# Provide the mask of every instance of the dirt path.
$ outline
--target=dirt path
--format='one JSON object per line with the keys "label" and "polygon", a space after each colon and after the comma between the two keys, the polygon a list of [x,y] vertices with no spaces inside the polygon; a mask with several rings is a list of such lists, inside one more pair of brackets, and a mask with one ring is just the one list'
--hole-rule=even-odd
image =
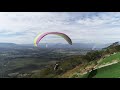
{"label": "dirt path", "polygon": [[[103,67],[115,64],[119,62],[119,61],[116,60],[110,63],[106,63],[105,65],[96,66],[98,65],[94,66],[93,65],[94,69],[92,69],[94,70],[99,69]],[[86,72],[81,73],[81,75],[87,74],[87,73],[92,71],[92,70],[90,70],[88,71],[84,71]]]}
{"label": "dirt path", "polygon": [[98,67],[94,69],[97,69],[107,66],[118,63],[120,61],[115,60],[114,62],[108,63],[107,64],[98,66],[99,67],[95,66]]}

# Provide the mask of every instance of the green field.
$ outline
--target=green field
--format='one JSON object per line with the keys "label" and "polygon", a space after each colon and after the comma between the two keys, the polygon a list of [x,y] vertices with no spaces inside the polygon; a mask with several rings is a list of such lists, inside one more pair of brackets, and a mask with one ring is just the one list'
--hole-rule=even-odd
{"label": "green field", "polygon": [[115,60],[120,61],[120,52],[116,53],[116,54],[106,57],[105,58],[100,60],[101,62],[97,65],[101,65],[104,64],[109,63]]}
{"label": "green field", "polygon": [[87,74],[82,76],[81,78],[88,78],[88,75],[89,77],[91,73],[91,77],[94,78],[119,78],[120,76],[120,63],[116,63],[118,64],[115,64],[108,66],[98,69],[94,72],[90,73]]}
{"label": "green field", "polygon": [[[89,77],[91,73],[92,76],[90,77],[97,78],[116,78],[120,77],[120,62],[109,66],[108,66],[98,69],[97,70],[82,76],[82,78],[84,78],[88,77],[89,74]],[[98,64],[101,65],[107,63],[109,63],[115,60],[119,61],[120,59],[120,52],[119,52],[115,54],[107,57],[103,59],[100,60],[102,61]]]}
{"label": "green field", "polygon": [[[76,78],[119,78],[120,76],[120,62],[118,62],[118,63],[107,66],[94,70],[93,71],[88,73],[84,75],[80,75],[80,73],[76,73],[71,77]],[[103,59],[101,59],[98,65],[98,66],[101,65],[105,64],[110,63],[116,60],[119,61],[120,61],[120,52],[117,53],[113,55],[109,55],[111,56],[106,57]]]}
{"label": "green field", "polygon": [[116,78],[120,77],[120,63],[116,63],[118,64],[115,64],[108,66],[105,67],[97,70],[97,75],[96,73],[95,78]]}

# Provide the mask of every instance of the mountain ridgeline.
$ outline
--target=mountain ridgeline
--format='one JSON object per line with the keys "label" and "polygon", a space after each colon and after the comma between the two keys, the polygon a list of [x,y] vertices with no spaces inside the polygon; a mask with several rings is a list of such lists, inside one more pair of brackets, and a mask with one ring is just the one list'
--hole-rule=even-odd
{"label": "mountain ridgeline", "polygon": [[5,48],[10,47],[8,48],[19,46],[17,44],[11,43],[0,43],[0,47],[2,48]]}
{"label": "mountain ridgeline", "polygon": [[[74,48],[78,49],[82,48],[83,49],[90,49],[94,47],[94,45],[96,49],[101,49],[111,44],[99,44],[99,45],[92,43],[73,43],[73,45],[58,43],[59,44],[49,43],[40,43],[38,46],[41,48],[46,48],[46,46],[47,44],[47,48]],[[34,45],[32,44],[22,44],[8,43],[0,43],[0,48],[23,48],[32,47],[33,49]]]}

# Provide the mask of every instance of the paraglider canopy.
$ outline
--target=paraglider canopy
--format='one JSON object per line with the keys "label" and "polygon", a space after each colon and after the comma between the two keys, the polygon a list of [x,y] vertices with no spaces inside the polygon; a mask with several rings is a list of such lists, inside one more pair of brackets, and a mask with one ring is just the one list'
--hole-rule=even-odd
{"label": "paraglider canopy", "polygon": [[37,46],[38,46],[38,44],[42,38],[46,36],[46,35],[53,34],[60,36],[66,40],[70,45],[72,45],[72,41],[66,34],[58,32],[45,32],[47,33],[39,34],[38,34],[34,40],[34,45]]}

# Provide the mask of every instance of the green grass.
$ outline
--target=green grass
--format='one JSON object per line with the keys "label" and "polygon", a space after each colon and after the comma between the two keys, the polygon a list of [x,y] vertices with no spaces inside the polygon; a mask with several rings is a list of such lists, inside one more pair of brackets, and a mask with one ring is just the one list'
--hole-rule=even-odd
{"label": "green grass", "polygon": [[[116,63],[118,64],[115,64],[108,66],[98,69],[97,68],[97,73],[92,77],[95,78],[116,78],[120,77],[120,63]],[[81,78],[87,78],[90,73],[88,73],[82,76],[79,77]]]}
{"label": "green grass", "polygon": [[103,59],[101,59],[101,63],[100,61],[99,65],[104,64],[110,62],[112,62],[114,60],[120,60],[120,52],[119,52],[115,54],[107,57]]}
{"label": "green grass", "polygon": [[120,77],[120,63],[116,63],[118,64],[115,64],[108,66],[98,69],[98,72],[95,76],[95,78],[115,78]]}
{"label": "green grass", "polygon": [[[80,75],[79,73],[75,73],[72,77],[73,78],[89,78],[87,77],[96,78],[116,78],[120,77],[120,62],[117,63],[109,66],[106,66],[102,68],[96,70],[92,72],[90,72],[84,75]],[[97,65],[102,65],[107,63],[111,63],[112,61],[116,60],[120,61],[120,52],[119,52],[115,54],[107,57],[103,59],[101,59],[101,62]],[[89,64],[93,63],[95,62],[92,62]]]}
{"label": "green grass", "polygon": [[115,78],[120,77],[120,63],[116,63],[118,64],[115,64],[101,68],[97,70],[98,72],[95,76],[95,78]]}

